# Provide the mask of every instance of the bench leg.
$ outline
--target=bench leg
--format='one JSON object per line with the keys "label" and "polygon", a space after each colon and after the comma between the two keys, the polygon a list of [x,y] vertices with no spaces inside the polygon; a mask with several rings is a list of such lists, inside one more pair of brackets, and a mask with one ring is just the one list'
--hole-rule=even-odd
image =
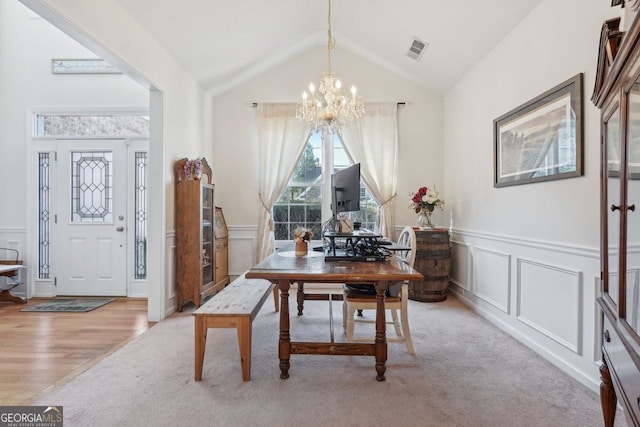
{"label": "bench leg", "polygon": [[251,351],[252,325],[251,318],[244,316],[237,320],[237,331],[239,346],[241,360],[243,381],[249,381],[251,372]]}
{"label": "bench leg", "polygon": [[206,343],[207,329],[205,318],[201,316],[196,316],[195,321],[195,381],[200,381],[202,378],[203,365]]}

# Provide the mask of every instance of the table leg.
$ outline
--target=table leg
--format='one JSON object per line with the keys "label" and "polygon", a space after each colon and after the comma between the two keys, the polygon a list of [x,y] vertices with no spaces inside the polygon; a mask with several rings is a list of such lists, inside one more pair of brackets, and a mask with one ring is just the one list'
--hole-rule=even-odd
{"label": "table leg", "polygon": [[279,348],[280,369],[281,371],[280,378],[285,379],[289,378],[290,356],[291,347],[290,332],[289,305],[289,295],[290,283],[286,280],[280,280],[277,284],[280,290],[281,301],[280,308],[280,325]]}
{"label": "table leg", "polygon": [[206,343],[207,333],[206,320],[201,316],[195,316],[195,359],[194,363],[195,371],[195,381],[201,381],[202,377],[203,365]]}
{"label": "table leg", "polygon": [[304,283],[302,282],[298,282],[297,301],[298,315],[302,315],[303,313],[305,295],[304,294]]}
{"label": "table leg", "polygon": [[4,290],[0,291],[0,301],[12,302],[16,304],[26,304],[26,300],[20,297],[12,295],[9,290]]}
{"label": "table leg", "polygon": [[386,315],[384,305],[385,292],[387,289],[389,284],[385,281],[379,281],[375,283],[376,291],[376,325],[375,348],[376,368],[377,374],[376,379],[379,381],[384,381],[385,377],[387,354],[386,327]]}

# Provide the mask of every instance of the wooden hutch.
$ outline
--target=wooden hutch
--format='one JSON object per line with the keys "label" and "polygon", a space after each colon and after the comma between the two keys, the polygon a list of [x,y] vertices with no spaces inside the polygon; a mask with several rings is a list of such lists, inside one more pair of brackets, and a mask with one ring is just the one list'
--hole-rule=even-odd
{"label": "wooden hutch", "polygon": [[[601,310],[602,342],[601,386],[600,391],[605,426],[613,426],[617,400],[623,406],[627,423],[636,426],[640,425],[640,171],[640,22],[638,18],[639,0],[626,1],[626,17],[636,15],[625,33],[620,28],[620,17],[606,21],[602,27],[595,85],[592,101],[601,111],[600,125],[601,147],[601,195],[600,199],[601,227],[601,291],[597,300]],[[614,0],[613,4],[618,5],[625,2],[621,0]]]}
{"label": "wooden hutch", "polygon": [[192,301],[197,308],[203,303],[206,296],[213,295],[229,284],[227,246],[227,232],[221,209],[214,206],[214,186],[211,182],[212,178],[212,171],[206,160],[202,157],[203,173],[201,179],[187,179],[184,172],[184,166],[188,159],[184,158],[174,163],[174,173],[176,188],[176,265],[177,307],[180,312],[186,302]]}

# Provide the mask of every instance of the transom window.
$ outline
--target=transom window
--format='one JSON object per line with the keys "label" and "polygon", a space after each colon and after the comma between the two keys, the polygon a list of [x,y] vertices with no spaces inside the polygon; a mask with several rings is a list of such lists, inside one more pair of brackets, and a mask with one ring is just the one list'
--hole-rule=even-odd
{"label": "transom window", "polygon": [[149,136],[149,119],[148,115],[135,114],[124,114],[106,113],[104,114],[39,114],[35,116],[34,136],[80,136],[84,137],[89,136]]}
{"label": "transom window", "polygon": [[[331,217],[330,197],[322,197],[330,194],[331,174],[338,170],[344,169],[352,164],[338,135],[327,135],[323,137],[321,132],[315,132],[310,135],[302,155],[287,186],[276,203],[273,210],[275,227],[274,229],[276,241],[289,241],[293,239],[293,230],[298,227],[304,227],[312,230],[314,234],[314,240],[321,240],[323,223]],[[360,210],[346,214],[353,220],[361,222],[363,228],[374,230],[378,213],[378,205],[371,197],[365,187],[361,185]]]}

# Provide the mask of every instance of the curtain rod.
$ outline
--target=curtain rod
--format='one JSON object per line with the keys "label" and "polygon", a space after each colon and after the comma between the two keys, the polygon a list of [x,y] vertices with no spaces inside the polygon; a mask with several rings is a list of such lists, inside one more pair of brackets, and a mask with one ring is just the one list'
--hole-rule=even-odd
{"label": "curtain rod", "polygon": [[[396,105],[401,106],[405,106],[407,102],[401,101],[396,103],[398,104]],[[252,102],[251,105],[252,108],[256,108],[258,106],[258,102]],[[366,106],[366,101],[365,104]]]}

